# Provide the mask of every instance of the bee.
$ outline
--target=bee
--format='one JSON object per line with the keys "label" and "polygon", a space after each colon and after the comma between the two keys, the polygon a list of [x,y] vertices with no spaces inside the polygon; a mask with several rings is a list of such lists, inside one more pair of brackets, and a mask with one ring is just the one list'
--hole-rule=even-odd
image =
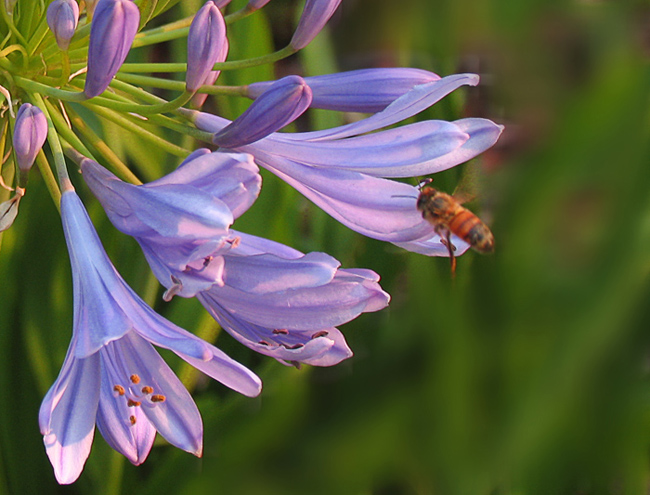
{"label": "bee", "polygon": [[449,254],[452,274],[455,274],[456,260],[454,254],[455,248],[450,239],[452,233],[466,242],[475,250],[482,253],[491,253],[494,249],[494,236],[488,227],[473,213],[461,205],[462,200],[426,185],[433,179],[426,179],[420,183],[420,192],[416,205],[423,218],[433,225],[435,231],[441,238],[441,242],[447,247]]}

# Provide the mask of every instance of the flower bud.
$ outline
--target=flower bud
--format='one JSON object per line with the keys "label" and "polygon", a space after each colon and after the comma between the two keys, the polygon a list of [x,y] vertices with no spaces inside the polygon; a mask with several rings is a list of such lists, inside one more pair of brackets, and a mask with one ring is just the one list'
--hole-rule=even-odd
{"label": "flower bud", "polygon": [[212,69],[215,63],[224,61],[228,51],[228,41],[226,35],[226,25],[221,13],[213,1],[208,1],[196,14],[191,24],[188,35],[188,48],[186,82],[187,91],[195,91],[210,78],[213,83],[218,75],[214,75]]}
{"label": "flower bud", "polygon": [[[440,80],[439,76],[431,72],[412,68],[373,68],[303,78],[311,89],[313,96],[311,107],[339,111],[369,113],[375,113],[382,110],[399,97],[410,91],[416,86]],[[246,96],[255,100],[275,82],[265,81],[251,84],[246,88]]]}
{"label": "flower bud", "polygon": [[78,23],[79,13],[79,8],[76,0],[55,0],[48,6],[46,18],[48,26],[54,35],[58,46],[63,51],[67,50],[71,39],[75,32]]}
{"label": "flower bud", "polygon": [[138,29],[140,16],[138,7],[130,0],[99,0],[96,6],[91,27],[88,55],[88,67],[84,91],[87,98],[91,98],[100,94],[106,89],[124,61],[128,53]]}
{"label": "flower bud", "polygon": [[297,28],[291,40],[290,45],[298,51],[308,45],[322,29],[339,5],[342,0],[306,0],[306,2]]}
{"label": "flower bud", "polygon": [[309,87],[300,76],[288,76],[273,83],[268,90],[259,96],[243,114],[234,121],[213,135],[213,143],[225,148],[236,148],[259,140],[289,124],[301,115],[310,105],[312,98],[312,93]]}
{"label": "flower bud", "polygon": [[17,161],[21,174],[26,174],[31,168],[38,153],[41,149],[47,137],[48,129],[48,124],[45,115],[39,108],[28,103],[24,103],[19,109],[17,115],[13,133],[13,145]]}

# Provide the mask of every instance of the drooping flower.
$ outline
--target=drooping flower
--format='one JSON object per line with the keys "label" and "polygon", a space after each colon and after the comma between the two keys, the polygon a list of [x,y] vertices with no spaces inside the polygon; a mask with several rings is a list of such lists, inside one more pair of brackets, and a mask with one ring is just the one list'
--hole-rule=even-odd
{"label": "drooping flower", "polygon": [[169,349],[196,368],[242,394],[254,396],[260,392],[261,384],[257,376],[213,346],[159,316],[137,296],[116,271],[106,254],[79,197],[70,186],[62,194],[61,209],[64,231],[72,265],[74,297],[74,313],[73,336],[60,374],[43,401],[39,415],[39,422],[47,453],[59,483],[68,484],[77,479],[89,454],[96,424],[108,443],[135,464],[140,464],[146,459],[157,431],[173,445],[199,456],[202,451],[202,426],[199,413],[190,395],[151,344]]}
{"label": "drooping flower", "polygon": [[91,28],[88,52],[88,67],[84,89],[84,93],[87,98],[91,98],[100,94],[106,89],[126,58],[138,29],[140,18],[139,8],[130,0],[99,0],[95,7]]}
{"label": "drooping flower", "polygon": [[46,17],[48,25],[55,37],[57,44],[61,50],[67,50],[70,42],[74,34],[77,27],[79,15],[79,8],[76,0],[54,0],[48,7]]}
{"label": "drooping flower", "polygon": [[242,115],[213,135],[212,142],[224,148],[237,148],[256,141],[284,127],[295,120],[309,107],[312,100],[312,91],[302,78],[298,76],[288,76],[274,82],[262,93],[258,97]]}
{"label": "drooping flower", "polygon": [[[432,256],[447,256],[448,252],[433,228],[416,209],[417,187],[393,181],[385,178],[422,176],[442,171],[473,158],[493,145],[502,131],[502,127],[486,119],[469,118],[451,122],[429,120],[386,130],[380,130],[410,117],[427,108],[460,86],[478,84],[478,75],[460,74],[414,86],[379,112],[357,122],[326,130],[301,133],[275,133],[235,150],[252,154],[256,162],[291,185],[329,214],[352,229],[372,238],[391,242],[406,249]],[[229,124],[228,120],[210,114],[193,111],[184,111],[199,129],[216,133]],[[451,238],[460,255],[469,246],[458,238]]]}
{"label": "drooping flower", "polygon": [[25,174],[31,169],[36,157],[43,146],[47,137],[48,129],[47,119],[42,111],[37,107],[29,103],[23,103],[19,109],[16,118],[12,140],[18,166],[21,172]]}
{"label": "drooping flower", "polygon": [[188,91],[194,92],[201,86],[205,84],[213,84],[220,72],[211,70],[215,63],[222,62],[226,59],[228,51],[228,40],[226,36],[226,26],[222,14],[213,1],[207,1],[196,14],[190,26],[188,36],[186,86]]}
{"label": "drooping flower", "polygon": [[[377,311],[388,305],[389,297],[378,284],[379,276],[368,270],[341,269],[337,260],[323,253],[304,254],[281,244],[231,230],[227,249],[218,249],[211,253],[202,252],[200,257],[188,258],[185,251],[175,248],[165,251],[165,258],[155,252],[159,245],[178,246],[184,238],[172,232],[158,232],[155,245],[139,233],[143,209],[151,207],[143,201],[137,202],[142,196],[128,189],[160,188],[160,184],[191,187],[220,199],[230,207],[234,217],[242,215],[256,195],[260,184],[246,177],[251,172],[238,167],[207,168],[216,162],[221,153],[210,153],[205,150],[195,153],[175,171],[159,180],[142,186],[127,186],[91,160],[82,161],[84,177],[117,228],[134,236],[142,247],[159,281],[168,288],[167,295],[196,296],[225,330],[250,348],[285,362],[330,366],[352,355],[342,335],[335,327],[353,319],[363,312]],[[202,271],[211,271],[213,265],[219,267],[219,278],[202,276]],[[191,214],[186,214],[188,226],[192,224]],[[168,213],[172,225],[179,223]],[[242,185],[236,187],[238,179]]]}
{"label": "drooping flower", "polygon": [[259,195],[261,179],[250,155],[195,152],[174,172],[156,181],[140,186],[125,183],[95,162],[89,159],[82,160],[80,165],[86,182],[103,205],[112,223],[121,231],[137,239],[155,275],[161,280],[176,280],[176,285],[183,288],[178,294],[189,298],[215,284],[223,284],[223,258],[219,255],[231,248],[233,240],[229,228],[235,218],[249,207]]}
{"label": "drooping flower", "polygon": [[290,42],[290,46],[297,50],[301,50],[310,43],[323,28],[340,4],[341,0],[306,0],[305,5],[295,32]]}

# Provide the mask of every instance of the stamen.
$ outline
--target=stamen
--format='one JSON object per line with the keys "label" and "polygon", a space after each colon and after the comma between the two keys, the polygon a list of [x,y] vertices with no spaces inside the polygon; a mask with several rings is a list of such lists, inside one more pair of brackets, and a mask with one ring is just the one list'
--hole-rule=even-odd
{"label": "stamen", "polygon": [[159,402],[163,402],[166,400],[166,396],[165,396],[161,394],[155,394],[151,396],[151,401],[156,403]]}
{"label": "stamen", "polygon": [[283,344],[285,348],[292,350],[299,349],[305,346],[303,345],[305,344],[298,343],[294,345],[289,345]]}
{"label": "stamen", "polygon": [[209,264],[214,258],[213,256],[207,256],[206,258],[205,256],[203,263],[203,267],[207,267]]}
{"label": "stamen", "polygon": [[261,345],[269,346],[270,345],[267,341],[261,340],[258,343]]}
{"label": "stamen", "polygon": [[241,237],[238,236],[231,240],[228,240],[229,243],[230,241],[231,247],[233,249],[238,247],[241,241]]}
{"label": "stamen", "polygon": [[276,334],[288,335],[289,333],[290,332],[286,329],[274,329],[272,332],[272,333],[278,335]]}
{"label": "stamen", "polygon": [[314,333],[311,337],[311,339],[315,339],[315,338],[327,336],[329,332],[324,330]]}
{"label": "stamen", "polygon": [[115,385],[113,388],[113,390],[119,394],[121,396],[123,396],[125,393],[125,388],[120,385]]}
{"label": "stamen", "polygon": [[131,382],[135,384],[138,384],[140,381],[140,377],[136,374],[132,374],[130,377]]}
{"label": "stamen", "polygon": [[133,399],[128,399],[127,404],[128,407],[136,407],[141,405],[141,402],[132,400]]}
{"label": "stamen", "polygon": [[154,390],[151,386],[144,386],[141,390],[143,394],[149,395],[147,394],[152,394]]}
{"label": "stamen", "polygon": [[131,425],[135,425],[136,423],[136,417],[133,415],[132,414],[129,418]]}
{"label": "stamen", "polygon": [[173,284],[168,290],[163,293],[163,300],[168,303],[173,297],[182,291],[183,286],[180,280],[172,274],[171,279]]}

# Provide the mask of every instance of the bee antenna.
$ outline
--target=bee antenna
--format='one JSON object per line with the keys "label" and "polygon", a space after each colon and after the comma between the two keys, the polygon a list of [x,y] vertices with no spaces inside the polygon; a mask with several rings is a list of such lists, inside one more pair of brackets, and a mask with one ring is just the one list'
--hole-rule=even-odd
{"label": "bee antenna", "polygon": [[419,190],[423,190],[421,189],[426,185],[431,183],[435,179],[431,178],[425,178],[421,180],[420,180],[417,187],[418,187]]}

